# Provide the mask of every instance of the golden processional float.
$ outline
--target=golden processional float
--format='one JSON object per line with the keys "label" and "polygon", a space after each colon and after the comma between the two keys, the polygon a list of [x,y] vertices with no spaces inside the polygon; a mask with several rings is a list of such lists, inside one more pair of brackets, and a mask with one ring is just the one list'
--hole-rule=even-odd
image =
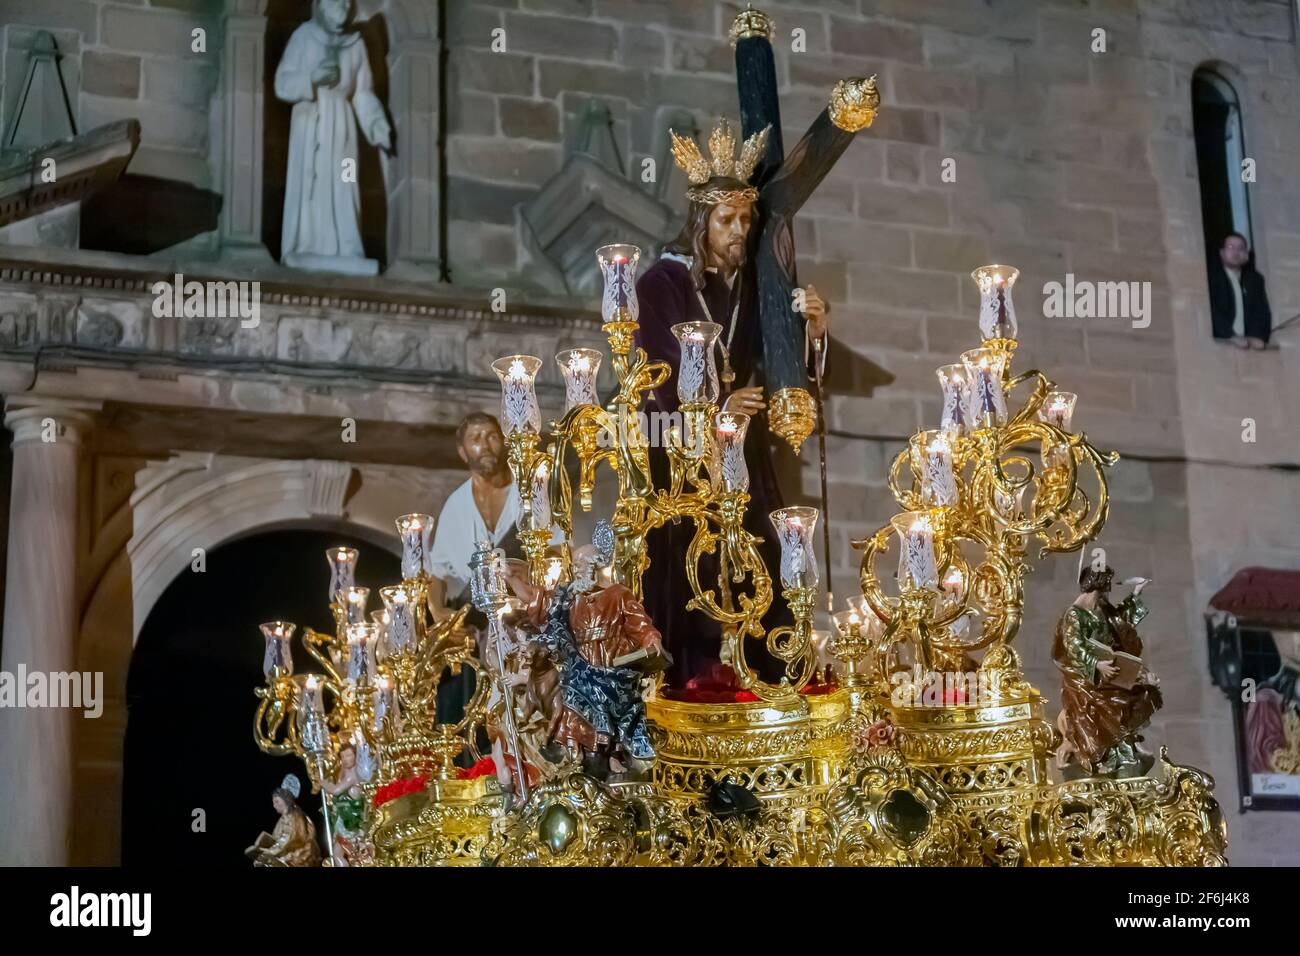
{"label": "golden processional float", "polygon": [[[566,386],[566,411],[544,437],[534,386],[541,359],[519,354],[498,360],[509,460],[522,503],[519,529],[535,603],[545,604],[574,573],[572,549],[547,549],[555,526],[570,536],[573,498],[589,510],[598,467],[609,466],[619,483],[603,574],[638,596],[648,565],[646,533],[668,521],[688,521],[696,531],[685,560],[695,607],[721,623],[729,662],[744,693],[726,704],[675,700],[650,676],[639,684],[655,753],[645,772],[602,780],[561,759],[535,774],[526,737],[533,719],[510,661],[526,646],[502,553],[481,545],[472,570],[475,603],[488,619],[480,642],[464,624],[465,611],[436,623],[427,605],[431,517],[399,517],[403,581],[380,590],[384,608],[366,617],[367,591],[352,584],[358,554],[342,548],[329,551],[334,634],[306,630],[300,641],[322,673],[294,674],[289,623],[266,624],[266,685],[257,691],[256,742],[267,753],[298,755],[323,800],[327,842],[334,864],[551,866],[1224,865],[1227,833],[1207,773],[1170,762],[1163,748],[1148,772],[1079,774],[1057,783],[1048,764],[1063,740],[1014,650],[1032,559],[1080,550],[1099,534],[1109,512],[1105,470],[1119,459],[1070,429],[1075,398],[1036,370],[1012,374],[1017,328],[1010,294],[1018,271],[999,264],[978,268],[981,343],[938,371],[944,404],[937,428],[918,432],[891,465],[888,482],[901,510],[888,524],[859,540],[861,593],[833,616],[830,633],[813,629],[819,579],[813,544],[816,509],[787,507],[770,516],[783,553],[776,576],[795,623],[766,633],[761,621],[773,598],[773,576],[742,523],[749,497],[743,450],[746,417],[720,410],[710,323],[678,325],[680,423],[667,434],[668,487],[653,486],[641,412],[647,392],[667,381],[671,369],[635,346],[637,248],[607,245],[596,253],[605,281],[602,313],[618,390],[604,406],[596,398],[597,351],[574,349],[557,356]],[[466,667],[476,674],[476,690],[458,724],[435,722],[439,680]],[[762,681],[746,660],[754,641],[785,666],[779,683]],[[495,732],[497,760],[484,759],[481,729]],[[719,569],[716,580],[701,580],[700,562],[708,554]],[[456,763],[464,752],[480,761],[470,770]]]}

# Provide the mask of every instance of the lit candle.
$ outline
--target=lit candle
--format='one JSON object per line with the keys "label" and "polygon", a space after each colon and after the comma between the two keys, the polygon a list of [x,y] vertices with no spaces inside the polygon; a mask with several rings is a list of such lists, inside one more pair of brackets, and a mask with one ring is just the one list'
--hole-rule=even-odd
{"label": "lit candle", "polygon": [[353,586],[347,589],[344,596],[345,622],[349,625],[366,624],[366,614],[369,592],[369,588]]}
{"label": "lit candle", "polygon": [[358,556],[357,550],[349,547],[333,547],[325,551],[331,574],[329,589],[329,600],[331,604],[342,604],[347,589],[355,584],[355,573]]}
{"label": "lit candle", "polygon": [[548,590],[554,590],[560,582],[563,572],[563,562],[561,558],[557,556],[551,556],[548,559],[545,575],[545,588]]}
{"label": "lit candle", "polygon": [[296,624],[282,621],[276,621],[261,624],[260,628],[265,639],[263,670],[265,678],[270,681],[276,678],[290,676],[293,672],[293,664],[290,643],[296,629]]}
{"label": "lit candle", "polygon": [[937,371],[941,385],[942,403],[940,423],[940,430],[953,438],[967,433],[969,420],[969,386],[965,367],[958,364],[941,366]]}
{"label": "lit candle", "polygon": [[296,718],[303,747],[308,754],[320,754],[328,747],[328,735],[325,720],[322,683],[317,675],[309,675],[303,685]]}
{"label": "lit candle", "polygon": [[372,683],[376,671],[374,655],[375,624],[371,623],[349,624],[346,632],[348,651],[345,678],[350,686],[363,686]]}
{"label": "lit candle", "polygon": [[930,507],[951,507],[958,503],[959,494],[953,467],[953,453],[947,437],[940,431],[923,431],[912,437],[910,450],[914,469],[920,476],[922,502]]}
{"label": "lit candle", "polygon": [[964,592],[965,584],[964,575],[960,567],[954,564],[949,569],[943,579],[941,587],[944,595],[943,604],[949,606],[960,601]]}
{"label": "lit candle", "polygon": [[414,513],[399,517],[395,521],[402,547],[401,573],[404,580],[412,581],[431,571],[430,556],[434,526],[434,519],[428,514]]}
{"label": "lit candle", "polygon": [[602,298],[602,320],[607,324],[613,322],[637,322],[639,310],[635,288],[635,278],[640,256],[640,248],[629,244],[610,244],[597,249],[596,254],[604,282]]}
{"label": "lit candle", "polygon": [[1012,300],[1012,288],[1019,274],[1018,268],[1001,265],[987,265],[974,270],[971,275],[977,284],[981,296],[979,325],[983,339],[1015,339],[1018,331]]}
{"label": "lit candle", "polygon": [[547,528],[551,525],[552,515],[550,504],[550,481],[552,465],[550,459],[543,458],[539,460],[533,475],[531,509],[531,529],[538,530]]}
{"label": "lit candle", "polygon": [[935,588],[938,583],[937,563],[934,548],[934,532],[929,516],[922,514],[906,513],[893,517],[892,522],[900,543],[900,563],[899,568],[900,588],[905,591]]}
{"label": "lit candle", "polygon": [[717,339],[723,328],[719,325],[711,322],[685,322],[672,325],[671,331],[678,341],[680,349],[680,359],[678,369],[677,390],[679,401],[684,404],[699,403],[717,403],[720,393],[714,352]]}
{"label": "lit candle", "polygon": [[502,392],[502,417],[507,437],[519,432],[530,432],[535,435],[541,433],[541,418],[535,390],[535,378],[542,365],[541,359],[527,355],[514,355],[501,358],[491,364],[500,381]]}
{"label": "lit candle", "polygon": [[973,427],[983,428],[1000,426],[1005,423],[1007,412],[1006,400],[1002,382],[1006,358],[1006,354],[990,348],[979,348],[962,353],[961,360],[966,369],[969,384],[970,410]]}
{"label": "lit candle", "polygon": [[321,682],[317,675],[312,674],[307,677],[304,686],[304,698],[303,702],[309,710],[323,712],[323,701],[321,697]]}
{"label": "lit candle", "polygon": [[351,739],[356,757],[356,769],[358,777],[363,781],[369,781],[374,775],[377,768],[373,753],[369,743],[359,728],[354,731]]}
{"label": "lit candle", "polygon": [[387,649],[389,654],[401,654],[414,649],[416,632],[414,615],[415,605],[410,591],[402,584],[380,588],[380,596],[384,603],[387,616]]}
{"label": "lit candle", "polygon": [[382,732],[383,718],[388,716],[391,724],[396,724],[399,717],[394,683],[388,677],[379,677],[376,683],[376,691],[374,699],[374,707],[373,728],[376,733]]}
{"label": "lit candle", "polygon": [[711,477],[714,491],[747,492],[750,484],[750,478],[744,454],[744,444],[746,432],[750,419],[743,413],[720,412],[715,415],[715,446],[717,450]]}
{"label": "lit candle", "polygon": [[597,404],[596,379],[602,358],[601,353],[593,349],[577,348],[563,351],[556,355],[556,361],[562,373],[565,384],[565,412],[581,405],[589,404],[593,405]]}
{"label": "lit candle", "polygon": [[[1054,391],[1047,394],[1038,412],[1038,419],[1070,433],[1073,413],[1078,397],[1074,392]],[[1068,446],[1058,445],[1050,445],[1044,455],[1045,466],[1052,467],[1063,464],[1068,460],[1069,451]]]}
{"label": "lit candle", "polygon": [[816,588],[819,582],[819,575],[816,561],[813,534],[819,515],[818,509],[802,506],[774,510],[769,517],[774,527],[781,550],[780,578],[783,588]]}

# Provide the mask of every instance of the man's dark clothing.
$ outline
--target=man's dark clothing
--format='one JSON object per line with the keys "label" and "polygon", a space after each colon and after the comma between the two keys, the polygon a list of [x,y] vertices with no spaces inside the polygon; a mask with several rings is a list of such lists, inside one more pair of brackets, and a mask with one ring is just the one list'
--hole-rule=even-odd
{"label": "man's dark clothing", "polygon": [[1268,342],[1271,334],[1272,316],[1265,289],[1264,277],[1256,270],[1247,265],[1240,272],[1244,332],[1233,332],[1236,313],[1235,296],[1229,276],[1221,260],[1216,257],[1208,263],[1209,287],[1213,336],[1218,339],[1229,339],[1238,334]]}

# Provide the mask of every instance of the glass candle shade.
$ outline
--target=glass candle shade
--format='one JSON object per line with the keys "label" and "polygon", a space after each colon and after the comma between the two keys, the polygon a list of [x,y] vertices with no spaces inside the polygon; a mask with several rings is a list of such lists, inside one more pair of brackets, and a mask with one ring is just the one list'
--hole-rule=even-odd
{"label": "glass candle shade", "polygon": [[553,590],[562,583],[564,572],[564,563],[562,558],[556,555],[552,555],[547,560],[546,568],[544,578],[544,586],[546,590]]}
{"label": "glass candle shade", "polygon": [[910,452],[913,470],[920,478],[922,502],[929,507],[952,507],[958,503],[959,493],[954,471],[952,449],[948,439],[942,431],[929,430],[917,433],[910,441]]}
{"label": "glass candle shade", "polygon": [[678,399],[682,403],[717,403],[719,396],[719,384],[715,358],[715,343],[722,330],[720,325],[710,322],[685,322],[673,325],[670,330],[679,342],[680,350],[677,384]]}
{"label": "glass candle shade", "polygon": [[937,371],[942,393],[942,405],[940,423],[940,429],[952,439],[969,432],[969,385],[965,365],[953,364],[940,367]]}
{"label": "glass candle shade", "polygon": [[313,674],[307,676],[303,684],[299,704],[300,712],[317,716],[323,717],[325,713],[323,695],[323,683],[318,675]]}
{"label": "glass candle shade", "polygon": [[293,672],[293,664],[290,643],[296,629],[296,624],[282,621],[276,621],[261,624],[260,628],[265,639],[263,663],[263,673],[268,682],[277,678],[290,676]]}
{"label": "glass candle shade", "polygon": [[980,330],[983,339],[1015,339],[1018,331],[1012,300],[1012,289],[1020,271],[1014,267],[993,264],[975,269],[971,274],[979,289],[981,297],[979,319]]}
{"label": "glass candle shade", "polygon": [[296,713],[296,721],[303,748],[309,754],[323,753],[329,745],[323,697],[323,683],[317,675],[309,675],[302,685]]}
{"label": "glass candle shade", "polygon": [[584,404],[598,405],[596,386],[596,380],[602,357],[598,350],[586,348],[574,348],[557,353],[555,358],[563,376],[565,387],[565,412]]}
{"label": "glass candle shade", "polygon": [[387,653],[399,655],[415,649],[416,639],[416,598],[407,587],[400,585],[381,587],[380,594],[388,617],[386,643]]}
{"label": "glass candle shade", "polygon": [[345,623],[348,625],[365,624],[368,600],[370,592],[368,588],[354,586],[347,589],[344,596]]}
{"label": "glass candle shade", "polygon": [[550,527],[552,516],[550,505],[550,483],[552,464],[550,459],[540,458],[537,463],[533,472],[531,483],[531,505],[527,520],[521,523],[521,530],[538,530]]}
{"label": "glass candle shade", "polygon": [[1006,354],[991,348],[979,348],[962,353],[961,360],[966,369],[969,386],[969,404],[971,428],[997,427],[1004,424],[1007,416],[1007,407],[1003,384]]}
{"label": "glass candle shade", "polygon": [[637,246],[628,244],[610,244],[595,250],[604,281],[602,300],[602,318],[604,323],[623,322],[637,323],[639,310],[635,286],[640,250]]}
{"label": "glass candle shade", "polygon": [[950,608],[960,603],[964,600],[966,589],[965,575],[960,567],[954,564],[949,569],[944,576],[940,586],[942,594],[940,601],[940,608]]}
{"label": "glass candle shade", "polygon": [[850,608],[831,614],[831,620],[834,626],[844,637],[852,639],[857,637],[864,622],[861,616],[856,609]]}
{"label": "glass candle shade", "polygon": [[414,513],[398,517],[395,522],[402,548],[401,573],[404,580],[410,581],[431,570],[430,557],[434,527],[434,519],[428,514]]}
{"label": "glass candle shade", "polygon": [[938,585],[937,563],[934,546],[934,533],[932,523],[927,515],[915,513],[904,513],[894,517],[891,522],[898,537],[900,546],[899,585],[902,591],[932,589]]}
{"label": "glass candle shade", "polygon": [[711,478],[715,492],[747,492],[750,484],[750,478],[744,454],[745,437],[750,420],[744,413],[720,412],[714,416],[714,439],[715,453]]}
{"label": "glass candle shade", "polygon": [[378,661],[382,662],[390,656],[391,652],[388,645],[389,627],[391,623],[391,616],[386,608],[370,611],[371,622],[375,624],[377,637],[376,646],[376,656]]}
{"label": "glass candle shade", "polygon": [[528,355],[514,355],[501,358],[491,364],[499,378],[502,392],[502,421],[506,437],[521,431],[541,434],[541,418],[535,390],[535,378],[542,365],[541,359]]}
{"label": "glass candle shade", "polygon": [[359,727],[353,734],[351,739],[356,759],[355,769],[359,778],[363,781],[368,781],[372,779],[377,769],[377,763],[372,748]]}
{"label": "glass candle shade", "polygon": [[387,715],[391,724],[397,724],[400,718],[395,685],[393,681],[386,677],[379,677],[376,682],[375,689],[372,728],[377,733],[382,732],[383,720]]}
{"label": "glass candle shade", "polygon": [[346,631],[348,653],[346,662],[345,679],[352,686],[373,684],[376,674],[375,647],[377,640],[377,627],[372,623],[358,623],[349,625]]}
{"label": "glass candle shade", "polygon": [[819,582],[813,534],[819,515],[818,509],[804,506],[796,506],[774,510],[769,516],[781,548],[780,578],[783,588],[816,588]]}
{"label": "glass candle shade", "polygon": [[331,604],[339,604],[343,602],[346,590],[355,584],[355,573],[359,554],[357,550],[349,547],[334,547],[326,550],[325,554],[330,568],[329,600]]}
{"label": "glass candle shade", "polygon": [[835,662],[834,655],[830,652],[831,640],[831,632],[826,630],[814,629],[811,633],[810,641],[814,656],[814,665],[815,671],[821,674],[824,680],[834,679],[831,670]]}
{"label": "glass candle shade", "polygon": [[885,623],[876,613],[869,603],[864,595],[855,595],[848,598],[846,603],[850,609],[856,611],[861,620],[862,632],[873,640],[883,634],[885,627]]}
{"label": "glass candle shade", "polygon": [[[1072,417],[1078,397],[1074,392],[1054,391],[1047,394],[1038,412],[1038,418],[1045,423],[1051,424],[1067,432],[1071,430]],[[1070,453],[1068,446],[1052,445],[1045,452],[1043,458],[1046,467],[1054,467],[1065,463]]]}

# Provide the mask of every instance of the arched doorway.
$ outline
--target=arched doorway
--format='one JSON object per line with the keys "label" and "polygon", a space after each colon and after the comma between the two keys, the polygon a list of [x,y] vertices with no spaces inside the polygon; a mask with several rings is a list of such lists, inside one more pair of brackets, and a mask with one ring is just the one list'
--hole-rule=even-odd
{"label": "arched doorway", "polygon": [[[276,822],[269,795],[287,773],[295,772],[308,790],[305,772],[296,758],[263,755],[253,743],[254,688],[262,684],[263,641],[257,626],[266,620],[283,619],[321,630],[333,630],[326,598],[329,577],[324,552],[329,546],[348,545],[361,550],[356,583],[373,591],[401,578],[397,556],[348,535],[310,530],[276,530],[244,538],[208,552],[204,573],[185,572],[171,583],[148,615],[135,647],[126,684],[128,716],[124,750],[122,864],[236,867],[247,864],[241,850]],[[206,830],[197,833],[192,826],[196,809],[204,810]],[[295,665],[302,671],[310,670],[306,656],[295,646]],[[302,804],[320,820],[317,801],[305,796]]]}

